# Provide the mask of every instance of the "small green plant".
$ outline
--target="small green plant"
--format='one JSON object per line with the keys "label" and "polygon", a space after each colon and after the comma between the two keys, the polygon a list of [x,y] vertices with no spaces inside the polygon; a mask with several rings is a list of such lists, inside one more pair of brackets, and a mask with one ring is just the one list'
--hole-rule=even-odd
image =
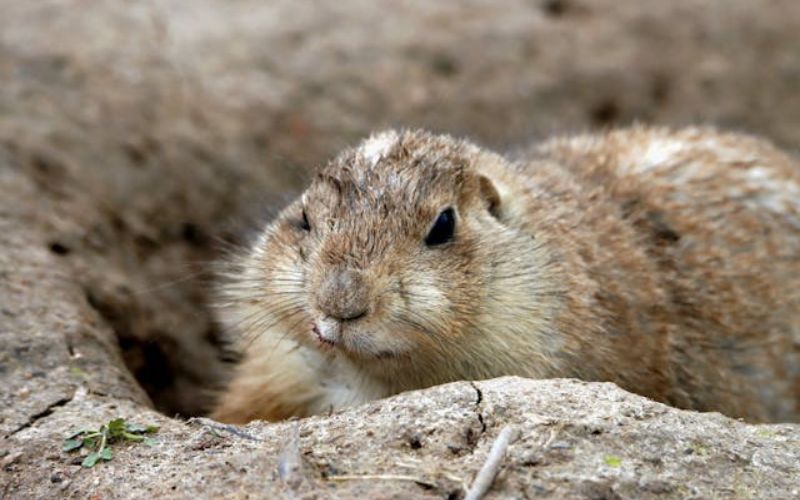
{"label": "small green plant", "polygon": [[114,457],[110,445],[113,443],[126,441],[153,445],[155,441],[146,435],[158,432],[158,426],[152,425],[143,426],[126,422],[123,418],[116,418],[103,425],[97,430],[89,430],[83,429],[72,432],[65,439],[61,450],[71,452],[84,447],[93,450],[83,459],[81,466],[91,468],[100,461],[109,461]]}
{"label": "small green plant", "polygon": [[605,455],[604,460],[605,464],[609,466],[614,468],[618,468],[622,465],[622,461],[619,457],[611,455]]}
{"label": "small green plant", "polygon": [[770,429],[766,428],[760,428],[756,433],[757,437],[768,438],[773,437],[777,435],[778,434],[774,431]]}

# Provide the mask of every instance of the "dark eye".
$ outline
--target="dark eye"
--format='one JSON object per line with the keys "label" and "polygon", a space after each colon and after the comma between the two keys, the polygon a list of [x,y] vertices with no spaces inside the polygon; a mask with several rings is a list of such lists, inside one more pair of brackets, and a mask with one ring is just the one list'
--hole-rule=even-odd
{"label": "dark eye", "polygon": [[437,246],[448,242],[453,239],[455,227],[455,215],[452,208],[447,208],[440,213],[425,240],[426,245],[431,246]]}
{"label": "dark eye", "polygon": [[307,215],[305,210],[303,210],[302,213],[302,219],[299,225],[300,228],[305,231],[310,231],[311,228],[308,220]]}

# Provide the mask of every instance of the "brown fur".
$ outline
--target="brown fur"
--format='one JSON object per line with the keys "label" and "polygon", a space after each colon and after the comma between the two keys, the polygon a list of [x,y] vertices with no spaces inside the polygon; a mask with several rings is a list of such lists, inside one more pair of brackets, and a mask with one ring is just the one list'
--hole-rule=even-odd
{"label": "brown fur", "polygon": [[[238,260],[239,271],[230,275],[219,304],[222,321],[243,339],[244,358],[213,416],[230,422],[303,416],[447,381],[511,375],[612,381],[629,390],[683,408],[717,411],[755,421],[800,420],[800,165],[762,140],[705,129],[669,130],[637,128],[599,135],[554,140],[507,159],[453,138],[420,132],[387,132],[343,153],[322,169],[306,193],[267,227],[259,241]],[[456,211],[455,240],[435,248],[423,242],[439,213],[448,206]],[[304,210],[311,230],[304,229]]]}

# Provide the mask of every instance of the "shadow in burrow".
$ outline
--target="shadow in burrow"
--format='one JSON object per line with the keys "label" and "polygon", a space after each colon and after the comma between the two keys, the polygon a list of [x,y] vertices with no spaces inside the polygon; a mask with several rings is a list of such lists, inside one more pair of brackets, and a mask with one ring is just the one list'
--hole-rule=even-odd
{"label": "shadow in burrow", "polygon": [[[155,199],[144,213],[136,203],[108,208],[107,204],[91,201],[70,206],[72,221],[64,228],[56,229],[47,244],[49,251],[69,267],[85,295],[84,299],[113,333],[126,367],[148,395],[156,409],[169,416],[186,417],[203,415],[210,411],[217,393],[222,389],[240,355],[232,338],[222,331],[213,314],[214,290],[217,273],[232,251],[239,251],[292,195],[293,189],[275,196],[273,186],[254,183],[249,195],[237,186],[211,191],[223,199],[211,200],[207,189],[200,181],[197,186],[171,181],[187,195],[181,196],[150,196]],[[202,206],[217,205],[215,210],[194,209]],[[79,191],[67,188],[65,198],[70,199],[70,191]]]}
{"label": "shadow in burrow", "polygon": [[[195,237],[199,230],[190,223],[184,223],[183,241],[159,242],[135,242],[133,246],[144,245],[174,247],[149,256],[142,261],[124,265],[114,258],[109,259],[107,281],[93,273],[80,278],[86,300],[113,332],[126,367],[149,396],[156,409],[170,416],[186,417],[202,415],[209,411],[217,391],[221,389],[231,369],[239,358],[237,351],[214,319],[212,309],[216,262],[224,259],[218,243]],[[68,259],[70,252],[64,244],[53,242],[50,250]],[[238,245],[237,238],[230,234],[220,236],[225,244]]]}

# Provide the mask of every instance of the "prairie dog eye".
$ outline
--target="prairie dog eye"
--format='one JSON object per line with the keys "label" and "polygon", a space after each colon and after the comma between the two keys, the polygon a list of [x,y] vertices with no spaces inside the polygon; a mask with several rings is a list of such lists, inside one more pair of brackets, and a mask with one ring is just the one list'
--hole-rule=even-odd
{"label": "prairie dog eye", "polygon": [[448,207],[439,214],[434,224],[425,239],[425,244],[430,247],[444,244],[452,240],[454,236],[455,224],[456,223],[454,210]]}
{"label": "prairie dog eye", "polygon": [[300,229],[307,232],[311,229],[305,209],[303,209],[302,212],[302,217],[301,221],[299,225]]}

